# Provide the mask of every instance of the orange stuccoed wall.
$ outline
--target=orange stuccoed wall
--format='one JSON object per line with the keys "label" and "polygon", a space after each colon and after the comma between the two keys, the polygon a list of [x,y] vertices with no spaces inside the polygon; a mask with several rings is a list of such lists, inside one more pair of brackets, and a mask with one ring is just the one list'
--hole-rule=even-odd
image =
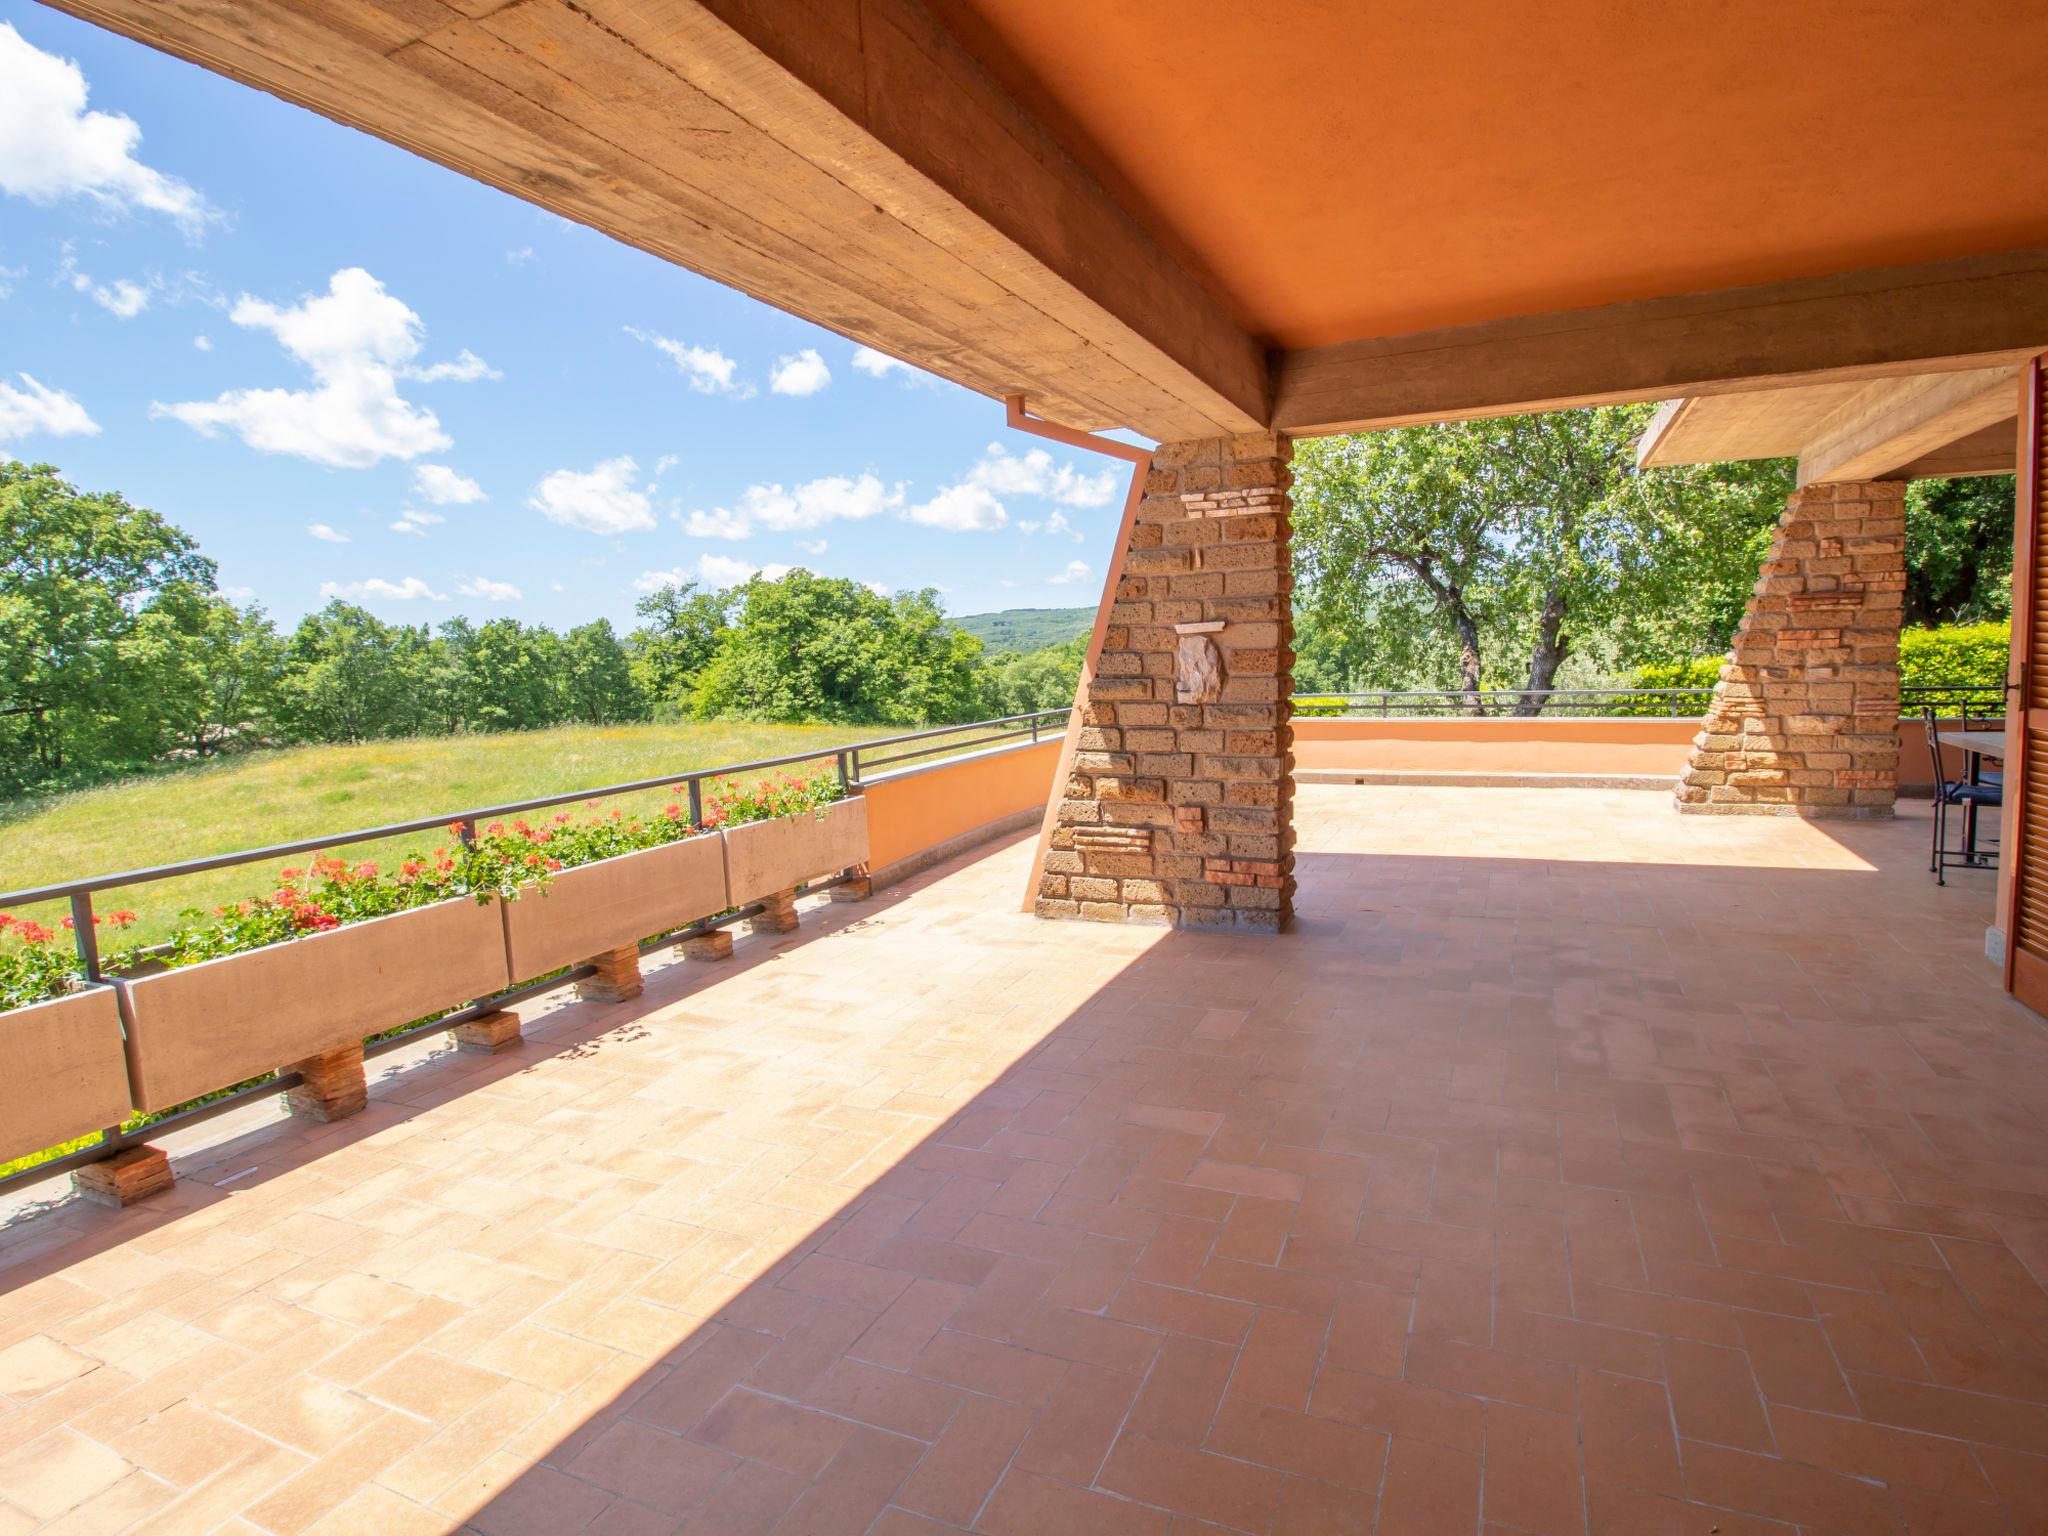
{"label": "orange stuccoed wall", "polygon": [[901,862],[1011,818],[1041,811],[1051,794],[1061,743],[1057,736],[1037,745],[992,752],[868,782],[863,792],[867,801],[871,870],[882,874]]}

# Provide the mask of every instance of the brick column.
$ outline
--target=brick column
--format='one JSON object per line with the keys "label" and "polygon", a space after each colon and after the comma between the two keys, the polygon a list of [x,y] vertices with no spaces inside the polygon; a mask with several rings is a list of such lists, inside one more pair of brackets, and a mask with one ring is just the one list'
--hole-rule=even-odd
{"label": "brick column", "polygon": [[1819,817],[1889,817],[1897,790],[1899,685],[1898,648],[1904,584],[1903,482],[1808,485],[1790,497],[1678,789],[1679,810],[1693,813],[1786,814]]}
{"label": "brick column", "polygon": [[1287,439],[1270,433],[1167,444],[1156,450],[1108,620],[1103,652],[1081,706],[1081,735],[1034,907],[1041,917],[1278,931],[1290,915],[1293,890],[1290,695],[1292,680]]}

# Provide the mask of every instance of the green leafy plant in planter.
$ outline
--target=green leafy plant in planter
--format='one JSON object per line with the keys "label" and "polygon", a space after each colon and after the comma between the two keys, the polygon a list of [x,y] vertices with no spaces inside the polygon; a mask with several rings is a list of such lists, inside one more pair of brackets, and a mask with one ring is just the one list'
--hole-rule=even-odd
{"label": "green leafy plant in planter", "polygon": [[[780,816],[819,815],[844,792],[829,769],[798,774],[785,771],[751,781],[723,780],[709,786],[700,820],[692,823],[681,784],[656,815],[632,817],[589,800],[582,816],[565,809],[532,821],[522,817],[484,824],[465,841],[466,824],[452,823],[445,838],[431,849],[407,854],[396,862],[350,861],[326,855],[280,869],[270,890],[210,910],[190,909],[162,945],[107,954],[103,968],[116,976],[148,963],[178,967],[264,947],[461,896],[515,899],[563,869],[658,846],[726,826]],[[66,930],[0,913],[0,1012],[61,996],[77,987],[83,975]],[[134,913],[114,912],[99,921],[118,929],[134,922]]]}

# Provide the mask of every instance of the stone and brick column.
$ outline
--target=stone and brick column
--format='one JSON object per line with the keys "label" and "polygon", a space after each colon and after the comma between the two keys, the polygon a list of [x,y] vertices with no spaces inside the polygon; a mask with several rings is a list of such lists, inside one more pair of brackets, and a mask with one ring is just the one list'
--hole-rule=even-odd
{"label": "stone and brick column", "polygon": [[1790,497],[1678,789],[1679,810],[1696,813],[1789,814],[1816,817],[1889,817],[1897,791],[1899,686],[1898,649],[1904,585],[1903,481],[1808,485]]}
{"label": "stone and brick column", "polygon": [[1155,452],[1110,612],[1102,654],[1081,706],[1080,738],[1034,905],[1041,917],[1277,931],[1291,914],[1293,883],[1290,572],[1288,439],[1272,433],[1164,444]]}

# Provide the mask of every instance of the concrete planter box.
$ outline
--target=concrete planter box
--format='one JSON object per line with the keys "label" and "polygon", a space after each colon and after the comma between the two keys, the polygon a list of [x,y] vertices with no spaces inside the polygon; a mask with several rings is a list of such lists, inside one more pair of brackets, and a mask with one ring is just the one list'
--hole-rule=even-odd
{"label": "concrete planter box", "polygon": [[131,1111],[118,1002],[113,988],[99,987],[0,1014],[0,1162],[121,1123]]}
{"label": "concrete planter box", "polygon": [[479,904],[467,896],[124,983],[129,1017],[128,1062],[138,1108],[159,1110],[424,1016],[500,990],[510,984],[499,901]]}
{"label": "concrete planter box", "polygon": [[722,842],[717,836],[701,835],[659,847],[630,853],[558,872],[545,887],[530,887],[504,906],[505,937],[512,979],[522,982],[727,908]]}
{"label": "concrete planter box", "polygon": [[867,807],[863,798],[855,796],[828,806],[821,815],[808,813],[743,824],[725,829],[727,883],[731,905],[744,905],[777,891],[787,890],[815,876],[837,872],[868,859]]}

